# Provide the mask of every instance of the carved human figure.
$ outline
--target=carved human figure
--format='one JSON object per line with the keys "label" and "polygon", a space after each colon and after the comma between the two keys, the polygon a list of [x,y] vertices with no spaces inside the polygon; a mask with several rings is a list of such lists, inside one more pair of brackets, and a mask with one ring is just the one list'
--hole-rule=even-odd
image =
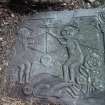
{"label": "carved human figure", "polygon": [[31,63],[28,61],[27,60],[25,64],[21,64],[19,67],[20,71],[19,69],[19,82],[21,83],[25,83],[23,82],[28,83],[29,83],[30,77]]}
{"label": "carved human figure", "polygon": [[33,84],[33,94],[35,97],[38,96],[42,96],[47,97],[45,96],[50,97],[48,96],[52,97],[51,96],[55,97],[59,97],[59,99],[62,98],[62,99],[65,98],[67,100],[73,101],[73,100],[77,101],[75,100],[79,97],[80,91],[80,85],[79,85],[75,83],[65,83],[65,81],[64,81],[60,78],[56,76],[52,75],[48,73],[41,73],[39,74],[34,76],[31,83]]}
{"label": "carved human figure", "polygon": [[62,67],[64,80],[67,82],[72,81],[72,82],[76,82],[78,83],[77,75],[79,70],[80,65],[83,63],[83,54],[79,45],[78,42],[74,37],[79,31],[79,30],[76,26],[70,25],[66,25],[68,26],[65,26],[61,32],[61,37],[62,35],[63,39],[61,42],[64,46],[65,44],[66,51],[67,49],[68,58],[65,62]]}

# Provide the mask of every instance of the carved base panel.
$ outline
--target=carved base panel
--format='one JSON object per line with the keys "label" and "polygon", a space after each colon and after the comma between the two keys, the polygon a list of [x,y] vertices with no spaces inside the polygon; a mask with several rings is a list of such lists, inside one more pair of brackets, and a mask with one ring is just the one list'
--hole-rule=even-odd
{"label": "carved base panel", "polygon": [[105,80],[105,69],[104,71],[105,65],[105,15],[104,10],[82,10],[68,11],[50,12],[36,13],[29,17],[26,17],[20,27],[17,31],[16,38],[16,46],[14,50],[12,55],[12,59],[9,63],[9,67],[6,73],[7,84],[6,82],[7,96],[17,98],[30,101],[35,98],[45,98],[47,99],[51,97],[55,99],[55,100],[59,100],[62,104],[73,105],[105,105],[104,99],[105,83],[104,78]]}

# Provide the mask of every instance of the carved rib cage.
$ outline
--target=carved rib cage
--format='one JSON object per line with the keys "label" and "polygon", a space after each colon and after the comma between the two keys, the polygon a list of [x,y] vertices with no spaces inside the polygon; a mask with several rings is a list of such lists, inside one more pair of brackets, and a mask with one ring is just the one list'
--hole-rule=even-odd
{"label": "carved rib cage", "polygon": [[104,65],[105,59],[104,61],[105,44],[104,37],[105,29],[104,31],[105,21],[105,15],[102,10],[96,11],[98,10],[82,10],[78,11],[74,11],[48,12],[38,13],[24,19],[24,22],[20,26],[19,30],[17,31],[16,38],[16,46],[14,51],[14,55],[10,61],[8,69],[6,73],[7,81],[7,95],[10,97],[20,98],[24,100],[30,100],[34,98],[44,98],[49,99],[47,98],[51,97],[58,100],[59,99],[63,104],[78,105],[79,99],[82,99],[84,97],[89,97],[94,94],[98,92],[102,92],[105,90],[104,71]]}

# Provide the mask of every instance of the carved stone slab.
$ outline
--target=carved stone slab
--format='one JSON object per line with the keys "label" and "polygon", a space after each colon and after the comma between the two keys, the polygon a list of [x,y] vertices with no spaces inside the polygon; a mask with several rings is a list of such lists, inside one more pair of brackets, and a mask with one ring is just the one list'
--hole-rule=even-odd
{"label": "carved stone slab", "polygon": [[[19,29],[16,35],[16,46],[13,51],[13,56],[11,61],[10,61],[8,69],[6,73],[7,81],[7,96],[19,98],[26,100],[30,100],[35,97],[44,98],[53,97],[60,100],[65,104],[72,105],[83,105],[87,103],[90,105],[98,105],[105,105],[105,102],[102,101],[102,94],[104,94],[105,88],[105,70],[104,72],[105,64],[105,14],[104,10],[100,10],[96,9],[92,10],[80,10],[70,11],[50,12],[36,13],[29,17],[25,18],[23,23],[21,24]],[[98,95],[100,97],[95,97]]]}

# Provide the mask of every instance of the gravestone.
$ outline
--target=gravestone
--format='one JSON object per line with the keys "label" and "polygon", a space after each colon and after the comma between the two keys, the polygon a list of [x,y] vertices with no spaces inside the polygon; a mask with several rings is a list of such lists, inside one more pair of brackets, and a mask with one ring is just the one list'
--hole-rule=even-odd
{"label": "gravestone", "polygon": [[[7,85],[6,84],[7,90],[7,95],[10,97],[20,98],[24,100],[30,100],[35,97],[42,98],[54,97],[56,99],[62,100],[61,102],[66,105],[66,104],[71,105],[81,105],[87,103],[90,105],[95,105],[99,102],[102,102],[98,105],[103,105],[105,104],[102,100],[101,97],[105,98],[104,94],[105,88],[105,75],[104,77],[105,71],[104,72],[105,65],[105,14],[104,10],[100,9],[92,9],[88,10],[84,10],[64,11],[58,11],[37,13],[25,18],[23,22],[17,31],[16,36],[16,44],[15,49],[11,52],[13,52],[12,59],[9,63],[8,69],[6,73]],[[95,97],[98,93],[99,98]]]}

